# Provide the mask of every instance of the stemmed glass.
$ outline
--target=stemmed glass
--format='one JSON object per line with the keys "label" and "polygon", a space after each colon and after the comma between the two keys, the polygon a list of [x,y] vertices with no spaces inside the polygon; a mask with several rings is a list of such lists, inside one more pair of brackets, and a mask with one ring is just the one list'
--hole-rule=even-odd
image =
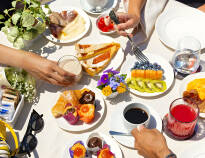
{"label": "stemmed glass", "polygon": [[172,63],[174,68],[177,73],[184,75],[188,75],[196,72],[199,67],[200,59],[201,45],[199,41],[195,38],[190,36],[186,36],[179,40],[177,48],[174,55],[172,59]]}

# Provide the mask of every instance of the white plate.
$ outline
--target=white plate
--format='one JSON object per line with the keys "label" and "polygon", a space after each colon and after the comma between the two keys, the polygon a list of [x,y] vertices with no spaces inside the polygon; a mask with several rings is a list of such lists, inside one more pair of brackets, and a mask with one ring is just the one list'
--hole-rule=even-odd
{"label": "white plate", "polygon": [[[128,88],[130,91],[131,92],[139,96],[147,97],[151,97],[160,95],[166,92],[171,86],[173,82],[174,78],[174,74],[172,66],[166,60],[159,56],[152,54],[146,54],[146,55],[151,63],[159,63],[164,71],[163,77],[164,75],[165,79],[164,81],[166,82],[167,88],[164,92],[149,93],[145,92],[143,93],[138,91],[131,88]],[[123,64],[121,68],[121,73],[123,74],[127,74],[127,78],[131,77],[131,68],[133,68],[135,63],[135,62],[139,61],[134,57],[136,56],[132,56],[127,59],[126,60]]]}
{"label": "white plate", "polygon": [[[102,75],[104,70],[112,68],[115,70],[117,70],[121,65],[124,59],[124,51],[123,53],[122,48],[120,48],[116,54],[110,62],[107,67],[98,74],[95,76],[100,76]],[[100,38],[96,40],[96,38],[94,37],[90,37],[84,38],[80,41],[77,43],[84,44],[94,44],[109,43],[113,42],[120,43],[116,41],[112,38],[107,36],[101,36]]]}
{"label": "white plate", "polygon": [[[87,88],[91,90],[95,93],[96,106],[95,117],[93,121],[91,123],[87,124],[82,122],[83,121],[78,121],[78,123],[74,125],[70,125],[63,117],[57,118],[55,119],[59,127],[67,131],[76,132],[87,130],[97,125],[103,117],[105,110],[105,104],[102,96],[99,92],[99,91],[94,88],[84,85],[77,85],[68,89],[78,90],[77,89]],[[54,104],[55,104],[61,93],[62,92],[58,92],[57,94],[56,92],[56,100]],[[65,90],[66,90],[66,88],[62,89]]]}
{"label": "white plate", "polygon": [[[125,107],[129,104],[134,103],[138,103],[138,101],[132,101],[130,102],[124,102],[118,105],[114,110],[111,115],[111,117],[110,130],[127,133],[128,132],[126,128],[124,126],[122,118],[123,116],[123,111]],[[159,115],[151,106],[147,105],[147,107],[149,110],[151,115],[150,120],[149,127],[150,129],[155,128],[161,132],[162,130],[162,121]],[[132,136],[123,136],[113,135],[114,138],[121,144],[125,146],[130,148],[134,148],[134,137]],[[141,104],[143,104],[142,102]]]}
{"label": "white plate", "polygon": [[176,49],[178,40],[185,36],[190,36],[194,37],[200,41],[201,43],[202,48],[205,48],[205,39],[204,41],[205,33],[205,14],[199,10],[188,7],[183,7],[180,9],[176,9],[174,8],[162,13],[158,18],[156,22],[156,29],[159,37],[162,42],[169,47],[173,49]]}
{"label": "white plate", "polygon": [[92,11],[92,7],[88,4],[86,0],[80,0],[80,3],[83,10],[91,14],[93,14],[97,15],[102,14],[102,13],[110,10],[116,7],[118,2],[118,0],[108,0],[108,2],[106,6],[104,7],[102,12],[98,13],[92,12],[91,9]]}
{"label": "white plate", "polygon": [[85,21],[85,31],[80,34],[76,37],[69,40],[60,40],[54,37],[51,33],[49,28],[47,28],[43,34],[47,39],[53,42],[58,43],[64,44],[66,43],[70,43],[78,40],[82,38],[88,31],[90,27],[90,20],[88,16],[82,9],[74,7],[66,6],[51,6],[51,10],[54,11],[59,12],[59,13],[63,11],[70,11],[75,10],[77,11],[79,15],[83,17]]}
{"label": "white plate", "polygon": [[196,143],[184,151],[178,155],[176,156],[179,158],[205,158],[205,152],[204,148],[205,144],[204,142],[199,142],[201,143]]}
{"label": "white plate", "polygon": [[[183,98],[183,92],[186,91],[187,85],[187,84],[195,79],[204,78],[205,78],[205,72],[200,72],[198,73],[197,73],[189,75],[182,80],[182,83],[179,90],[181,98],[182,96]],[[199,115],[200,117],[205,118],[205,113],[200,113]]]}
{"label": "white plate", "polygon": [[[114,154],[115,154],[115,158],[122,158],[122,154],[121,150],[115,141],[110,137],[101,133],[98,133],[110,147],[111,152]],[[70,158],[69,149],[76,141],[82,141],[84,144],[86,148],[86,143],[87,139],[89,136],[89,134],[85,134],[80,136],[79,137],[78,139],[74,139],[74,138],[68,141],[70,142],[67,144],[63,154],[63,157],[61,158]],[[97,158],[97,156],[93,155],[92,154],[92,158]]]}

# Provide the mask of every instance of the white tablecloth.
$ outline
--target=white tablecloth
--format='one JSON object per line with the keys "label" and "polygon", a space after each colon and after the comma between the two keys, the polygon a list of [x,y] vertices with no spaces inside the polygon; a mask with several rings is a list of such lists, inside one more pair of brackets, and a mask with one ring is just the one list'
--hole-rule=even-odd
{"label": "white tablecloth", "polygon": [[[50,85],[46,83],[42,82],[38,88],[39,94],[39,101],[36,105],[32,105],[26,104],[15,126],[16,133],[21,141],[25,132],[32,109],[34,109],[41,114],[42,112],[45,123],[44,129],[39,133],[38,132],[36,136],[38,140],[38,144],[36,150],[32,153],[32,157],[39,158],[60,158],[64,150],[65,146],[70,139],[74,137],[78,137],[81,133],[77,134],[70,133],[58,128],[57,124],[54,118],[51,113],[51,109],[54,104],[54,97],[56,96],[56,92],[61,89],[61,88]],[[159,114],[161,118],[168,112],[169,106],[171,102],[175,99],[179,97],[179,89],[181,82],[180,80],[175,80],[171,89],[164,95],[158,98],[151,98],[147,99],[138,97],[131,94],[127,94],[122,97],[117,97],[113,102],[106,101],[107,111],[106,115],[104,119],[101,124],[96,127],[93,131],[103,132],[103,133],[108,135],[108,133],[111,115],[112,112],[117,105],[117,103],[122,102],[130,96],[132,100],[136,100],[147,104],[153,107]],[[57,60],[63,55],[72,53],[74,49],[74,45],[61,46],[57,46],[43,38],[41,38],[35,42],[35,45],[32,50],[39,53],[43,56],[48,56],[49,59]],[[142,48],[146,48],[142,51],[146,54],[149,53],[159,55],[170,61],[174,52],[161,43],[157,36],[156,30],[154,31],[149,42],[143,45]],[[191,146],[195,144],[200,145],[200,143],[204,142],[203,135],[194,139],[183,141],[178,141],[171,139],[165,135],[169,148],[178,154]],[[71,6],[80,7],[80,0],[56,0],[50,5],[56,5]],[[96,17],[90,16],[91,21],[92,25],[91,29],[86,36],[97,39],[102,36],[96,28],[95,25],[95,21]],[[125,158],[130,158],[139,157],[136,150],[132,150],[125,147],[121,145],[119,145],[122,150],[123,154]],[[86,76],[84,76],[80,84],[90,85],[94,87],[96,86],[96,80],[93,79]],[[122,48],[126,48],[127,39],[126,38],[113,35],[112,37],[114,38],[121,44]],[[169,1],[165,9],[173,8],[178,9],[182,4],[173,1]],[[3,34],[1,33],[0,43],[10,45]],[[122,5],[120,2],[119,10],[123,10]],[[126,58],[130,57],[129,53]],[[201,57],[204,61],[205,58]]]}

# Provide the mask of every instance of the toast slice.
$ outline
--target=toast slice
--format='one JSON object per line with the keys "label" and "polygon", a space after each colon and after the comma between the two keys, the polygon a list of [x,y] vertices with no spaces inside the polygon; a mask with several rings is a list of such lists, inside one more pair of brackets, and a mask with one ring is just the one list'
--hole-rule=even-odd
{"label": "toast slice", "polygon": [[101,53],[96,56],[93,57],[86,60],[81,61],[81,63],[83,67],[84,71],[86,71],[89,75],[93,76],[97,74],[103,70],[110,62],[111,60],[115,55],[120,47],[120,45],[119,44],[115,44],[112,46],[108,48],[110,49],[104,49],[107,51],[103,51],[102,55]]}
{"label": "toast slice", "polygon": [[119,46],[121,46],[117,43],[112,42],[112,43],[96,44],[87,44],[83,45],[81,44],[77,44],[76,43],[75,48],[77,52],[77,58],[80,60],[84,60],[95,57],[96,56],[104,53],[108,51],[111,47],[115,45]]}

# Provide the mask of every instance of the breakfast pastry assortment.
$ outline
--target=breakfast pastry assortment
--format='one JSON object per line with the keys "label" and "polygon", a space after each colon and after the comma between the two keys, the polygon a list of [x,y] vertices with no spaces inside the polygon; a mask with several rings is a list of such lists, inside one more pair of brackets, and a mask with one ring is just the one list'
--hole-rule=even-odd
{"label": "breakfast pastry assortment", "polygon": [[95,117],[95,93],[90,90],[86,88],[84,88],[80,90],[67,90],[62,92],[56,103],[53,107],[52,109],[52,113],[55,118],[63,117],[69,124],[74,125],[80,120],[87,124],[92,122]]}
{"label": "breakfast pastry assortment", "polygon": [[94,44],[77,44],[76,43],[75,48],[77,52],[76,56],[80,61],[85,72],[86,72],[91,76],[93,76],[97,74],[106,68],[118,51],[120,47],[120,44],[118,43],[112,42],[112,43]]}

